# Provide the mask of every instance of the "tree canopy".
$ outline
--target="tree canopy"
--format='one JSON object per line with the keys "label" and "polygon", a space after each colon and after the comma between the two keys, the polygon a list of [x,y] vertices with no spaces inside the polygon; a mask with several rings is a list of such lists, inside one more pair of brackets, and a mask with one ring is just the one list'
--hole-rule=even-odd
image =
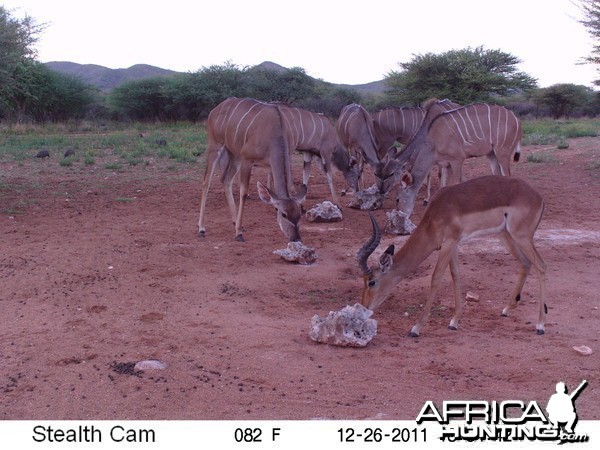
{"label": "tree canopy", "polygon": [[577,110],[593,109],[596,97],[592,89],[582,85],[577,85],[569,83],[562,83],[536,90],[532,95],[533,101],[540,106],[547,108],[553,118],[558,119],[562,117],[569,117]]}
{"label": "tree canopy", "polygon": [[448,98],[456,102],[465,104],[480,101],[490,101],[496,96],[502,96],[518,90],[524,90],[536,87],[537,83],[535,79],[523,72],[518,71],[516,66],[521,62],[517,57],[499,50],[487,50],[481,47],[452,50],[439,54],[430,53],[414,55],[412,61],[399,63],[401,70],[391,72],[385,77],[389,87],[387,94],[393,102],[400,104],[416,105],[431,97]]}
{"label": "tree canopy", "polygon": [[[584,17],[580,22],[585,26],[594,40],[593,49],[590,55],[584,58],[587,62],[599,65],[600,63],[600,0],[581,0],[581,7]],[[600,85],[600,79],[594,81],[594,84]]]}
{"label": "tree canopy", "polygon": [[86,109],[94,100],[94,92],[90,86],[75,78],[52,71],[35,60],[36,54],[34,46],[43,27],[27,15],[22,19],[14,18],[8,10],[0,5],[0,118],[6,118],[18,122],[28,119],[40,122],[64,120],[83,115]]}
{"label": "tree canopy", "polygon": [[250,97],[263,101],[279,101],[336,116],[345,104],[360,101],[360,95],[309,77],[301,67],[281,70],[271,70],[241,67],[228,62],[222,65],[213,65],[191,73],[179,74],[175,76],[132,81],[126,83],[113,89],[109,97],[110,106],[118,117],[125,117],[136,120],[188,120],[195,121],[205,119],[213,108],[228,97]]}

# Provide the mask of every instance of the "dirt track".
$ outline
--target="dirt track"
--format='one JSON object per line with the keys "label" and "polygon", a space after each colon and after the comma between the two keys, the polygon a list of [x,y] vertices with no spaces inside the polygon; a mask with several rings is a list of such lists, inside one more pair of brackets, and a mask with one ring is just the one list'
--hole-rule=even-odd
{"label": "dirt track", "polygon": [[[311,266],[290,265],[271,253],[286,244],[274,221],[274,210],[260,201],[254,191],[246,213],[246,243],[235,242],[221,186],[215,176],[210,194],[206,239],[197,238],[201,167],[183,164],[176,172],[157,164],[131,167],[120,173],[76,164],[68,169],[53,161],[0,162],[3,175],[0,187],[0,390],[0,419],[356,419],[414,419],[426,400],[536,400],[544,406],[560,380],[571,389],[587,378],[591,383],[576,402],[580,420],[600,420],[600,346],[598,272],[600,252],[600,175],[587,167],[600,156],[598,139],[573,139],[568,150],[551,150],[558,163],[518,163],[513,170],[543,194],[547,205],[536,243],[548,266],[549,313],[545,336],[534,334],[539,292],[535,274],[526,282],[522,303],[508,319],[499,315],[517,277],[516,265],[495,239],[479,239],[463,246],[461,253],[463,290],[480,294],[480,302],[468,303],[458,331],[447,330],[453,299],[448,275],[429,323],[418,340],[406,336],[426,297],[434,254],[376,313],[378,336],[364,349],[335,348],[311,342],[307,333],[312,315],[323,315],[358,300],[361,283],[354,255],[370,231],[366,213],[346,208],[344,221],[332,225],[302,223],[304,243],[317,248],[319,261]],[[142,359],[160,359],[170,366],[164,371],[137,373],[115,370]],[[307,207],[327,199],[328,189],[322,173],[313,172]],[[484,160],[468,163],[467,177],[489,173]],[[571,349],[578,345],[589,345],[595,354],[584,358]],[[382,244],[401,243],[405,237],[384,236]],[[418,205],[413,218],[417,224],[424,209]],[[293,172],[300,179],[301,164],[299,158]],[[525,147],[523,161],[528,153],[546,149]],[[385,212],[376,211],[381,223]]]}

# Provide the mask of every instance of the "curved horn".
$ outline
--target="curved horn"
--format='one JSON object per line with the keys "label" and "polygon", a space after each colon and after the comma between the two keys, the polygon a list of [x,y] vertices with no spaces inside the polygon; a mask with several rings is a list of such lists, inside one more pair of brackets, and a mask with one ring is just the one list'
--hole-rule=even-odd
{"label": "curved horn", "polygon": [[378,246],[380,242],[381,238],[381,233],[378,225],[375,219],[370,211],[368,212],[373,228],[373,232],[370,238],[357,253],[357,258],[358,264],[362,271],[364,275],[368,275],[371,273],[371,269],[368,266],[367,262],[368,258]]}

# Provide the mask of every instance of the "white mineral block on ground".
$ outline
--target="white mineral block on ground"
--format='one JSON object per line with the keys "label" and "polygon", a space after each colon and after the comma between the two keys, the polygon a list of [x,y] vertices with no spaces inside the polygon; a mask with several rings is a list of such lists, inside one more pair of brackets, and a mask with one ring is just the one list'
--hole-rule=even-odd
{"label": "white mineral block on ground", "polygon": [[592,354],[593,352],[591,348],[587,346],[583,345],[581,346],[574,346],[573,349],[574,351],[583,356],[588,356]]}
{"label": "white mineral block on ground", "polygon": [[347,206],[351,208],[365,210],[375,210],[381,208],[383,205],[383,198],[378,189],[376,185],[372,186],[356,193],[355,194],[350,202]]}
{"label": "white mineral block on ground", "polygon": [[352,306],[348,305],[338,312],[331,311],[325,319],[315,315],[312,319],[311,323],[310,336],[313,341],[337,346],[354,347],[365,347],[373,338],[377,333],[377,321],[370,318],[373,312],[359,304]]}
{"label": "white mineral block on ground", "polygon": [[136,363],[134,367],[134,371],[155,370],[164,370],[167,368],[167,364],[161,361],[157,360],[144,360]]}
{"label": "white mineral block on ground", "polygon": [[306,246],[300,242],[289,242],[286,249],[275,250],[273,253],[279,256],[285,260],[289,262],[296,262],[303,265],[308,265],[313,263],[317,260],[316,250],[315,248]]}
{"label": "white mineral block on ground", "polygon": [[337,222],[343,220],[342,211],[336,205],[329,201],[325,201],[316,205],[311,209],[306,212],[306,217],[309,222]]}
{"label": "white mineral block on ground", "polygon": [[385,226],[385,232],[389,234],[406,235],[411,234],[416,228],[416,226],[403,211],[395,210],[386,213],[387,218]]}
{"label": "white mineral block on ground", "polygon": [[478,302],[480,298],[480,297],[478,294],[471,291],[468,291],[466,294],[466,298],[465,296],[466,301],[471,302]]}

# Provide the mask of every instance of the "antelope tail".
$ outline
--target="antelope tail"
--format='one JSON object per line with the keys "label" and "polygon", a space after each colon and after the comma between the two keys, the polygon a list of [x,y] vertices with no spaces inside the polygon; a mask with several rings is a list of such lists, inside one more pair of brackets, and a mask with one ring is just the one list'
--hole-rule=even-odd
{"label": "antelope tail", "polygon": [[514,161],[517,162],[520,160],[521,147],[520,143],[517,143],[517,144],[513,158]]}

